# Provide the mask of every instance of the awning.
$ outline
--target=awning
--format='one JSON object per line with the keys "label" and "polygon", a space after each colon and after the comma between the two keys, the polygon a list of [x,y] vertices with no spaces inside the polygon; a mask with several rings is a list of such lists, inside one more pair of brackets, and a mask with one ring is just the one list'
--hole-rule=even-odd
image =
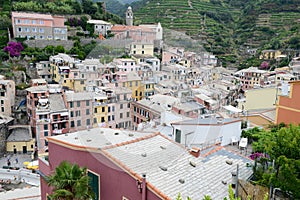
{"label": "awning", "polygon": [[224,106],[222,107],[229,111],[235,113],[241,113],[242,111],[242,110],[230,105],[226,106]]}

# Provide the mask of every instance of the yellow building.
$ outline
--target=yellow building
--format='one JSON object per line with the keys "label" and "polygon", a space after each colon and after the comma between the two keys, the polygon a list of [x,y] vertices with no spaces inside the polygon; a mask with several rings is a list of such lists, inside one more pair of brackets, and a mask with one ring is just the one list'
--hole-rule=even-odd
{"label": "yellow building", "polygon": [[27,125],[19,125],[17,126],[10,126],[9,129],[10,134],[9,135],[6,141],[6,148],[7,152],[14,153],[21,153],[34,152],[35,140],[36,139],[32,138],[31,127]]}
{"label": "yellow building", "polygon": [[155,90],[154,87],[155,83],[152,81],[143,81],[142,84],[144,87],[144,96],[146,97],[151,96],[155,94]]}
{"label": "yellow building", "polygon": [[126,87],[132,90],[132,98],[137,100],[141,100],[143,98],[144,94],[144,85],[142,84],[141,77],[139,77],[137,73],[133,72],[121,72],[117,75],[119,76],[119,80],[120,84],[122,84],[123,87]]}
{"label": "yellow building", "polygon": [[261,53],[259,58],[265,60],[272,60],[277,58],[279,58],[277,57],[281,55],[281,51],[277,50],[263,50]]}
{"label": "yellow building", "polygon": [[238,108],[247,111],[251,110],[266,109],[270,109],[275,108],[276,101],[281,93],[280,89],[279,88],[274,86],[275,87],[262,88],[247,90],[245,94],[246,97],[244,102],[239,102]]}
{"label": "yellow building", "polygon": [[154,49],[154,45],[150,43],[134,43],[130,45],[130,55],[139,54],[143,54],[153,56]]}
{"label": "yellow building", "polygon": [[108,101],[107,96],[104,94],[100,94],[94,97],[94,109],[93,113],[94,123],[94,127],[105,127],[107,126],[108,118],[108,104],[107,106]]}
{"label": "yellow building", "polygon": [[186,68],[190,68],[191,66],[191,61],[186,59],[183,59],[179,61],[179,64],[186,67]]}

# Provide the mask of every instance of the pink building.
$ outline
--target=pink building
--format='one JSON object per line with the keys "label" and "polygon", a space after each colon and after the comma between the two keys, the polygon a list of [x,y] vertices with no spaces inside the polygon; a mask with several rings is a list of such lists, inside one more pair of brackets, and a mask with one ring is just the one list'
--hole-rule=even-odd
{"label": "pink building", "polygon": [[[228,184],[234,183],[231,172],[236,170],[236,164],[239,164],[239,178],[244,180],[250,177],[252,173],[252,169],[246,166],[246,162],[251,162],[251,160],[232,153],[219,146],[215,146],[211,148],[212,150],[200,155],[199,149],[194,149],[189,151],[179,144],[166,137],[159,133],[145,133],[111,129],[100,128],[96,128],[65,135],[55,136],[49,138],[49,152],[48,159],[40,158],[39,163],[39,169],[41,173],[41,196],[42,200],[47,200],[46,194],[51,194],[51,189],[47,184],[45,180],[45,175],[51,174],[60,163],[65,160],[79,165],[88,169],[88,174],[91,178],[91,185],[96,195],[96,200],[139,200],[162,200],[160,199],[168,200],[175,199],[181,193],[182,198],[202,199],[204,195],[209,195],[214,199],[223,199],[228,192]],[[235,165],[228,165],[225,160],[231,160]]]}
{"label": "pink building", "polygon": [[66,107],[62,92],[59,87],[52,87],[49,85],[43,85],[39,86],[34,86],[26,89],[27,93],[27,111],[30,125],[35,136],[37,141],[37,147],[39,152],[42,153],[46,151],[48,143],[46,139],[47,136],[57,135],[67,133],[69,132],[69,113]]}
{"label": "pink building", "polygon": [[114,25],[111,29],[111,32],[116,35],[113,37],[116,39],[131,39],[135,42],[147,42],[154,43],[154,40],[156,40],[156,31],[152,30],[152,29],[147,27],[133,26],[118,25]]}
{"label": "pink building", "polygon": [[11,13],[12,18],[13,34],[14,37],[28,38],[26,39],[32,38],[40,40],[67,40],[67,28],[64,24],[64,20],[65,20],[63,16],[53,16],[49,14],[27,13],[16,12]]}
{"label": "pink building", "polygon": [[70,117],[69,116],[70,124],[70,132],[75,132],[81,130],[85,130],[92,127],[93,111],[93,106],[92,97],[91,93],[85,92],[81,92],[75,93],[71,91],[65,93],[66,103],[69,111]]}
{"label": "pink building", "polygon": [[11,116],[15,102],[15,82],[12,80],[6,80],[2,79],[2,77],[0,74],[0,114],[6,115],[7,116]]}

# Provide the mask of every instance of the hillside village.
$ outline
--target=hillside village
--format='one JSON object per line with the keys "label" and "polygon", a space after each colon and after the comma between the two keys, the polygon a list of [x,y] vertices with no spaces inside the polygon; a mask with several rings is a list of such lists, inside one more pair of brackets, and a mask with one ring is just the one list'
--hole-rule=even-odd
{"label": "hillside village", "polygon": [[[245,135],[250,130],[267,130],[282,125],[299,124],[300,120],[299,96],[300,92],[300,56],[296,51],[287,66],[277,67],[271,71],[267,66],[269,61],[279,62],[289,56],[278,50],[263,50],[260,55],[261,65],[239,70],[235,68],[224,68],[216,55],[206,51],[191,51],[181,46],[171,46],[164,43],[164,27],[159,23],[134,25],[134,10],[129,6],[125,15],[125,24],[114,24],[108,21],[90,18],[86,21],[93,29],[93,34],[97,36],[94,48],[83,60],[77,54],[53,53],[48,59],[32,62],[27,54],[21,59],[11,54],[8,61],[17,66],[23,61],[26,74],[20,73],[19,78],[12,80],[4,75],[0,75],[1,124],[0,133],[0,155],[2,159],[0,198],[24,198],[45,199],[54,191],[48,184],[47,177],[52,174],[62,161],[68,161],[87,168],[91,186],[96,195],[94,199],[144,200],[190,198],[194,200],[203,199],[206,195],[213,199],[222,199],[229,196],[227,188],[231,187],[235,197],[246,199],[249,195],[261,200],[267,193],[272,199],[280,197],[278,189],[252,185],[253,181],[253,169],[257,164],[257,160],[252,158],[256,152],[252,146],[252,138]],[[12,33],[10,42],[17,44],[14,38],[27,38],[26,45],[69,44],[69,37],[72,31],[64,24],[67,20],[64,16],[12,11],[11,15]],[[23,188],[22,197],[12,191],[2,193],[2,183],[7,186],[9,179],[9,184],[27,183],[30,188]],[[35,167],[23,164],[22,155],[28,156],[28,161],[38,161]],[[107,53],[99,52],[104,44],[113,48]],[[113,49],[120,51],[122,56],[114,56]],[[82,47],[86,41],[88,37],[82,37]]]}

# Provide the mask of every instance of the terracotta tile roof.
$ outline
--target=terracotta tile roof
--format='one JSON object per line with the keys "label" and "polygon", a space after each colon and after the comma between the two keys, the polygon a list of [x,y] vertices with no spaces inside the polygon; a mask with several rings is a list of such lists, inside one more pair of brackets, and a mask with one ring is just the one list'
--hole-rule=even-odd
{"label": "terracotta tile roof", "polygon": [[31,13],[19,12],[12,12],[11,14],[14,19],[14,17],[25,18],[29,18],[40,19],[44,19],[53,20],[53,19],[52,15],[48,14]]}
{"label": "terracotta tile roof", "polygon": [[111,29],[112,32],[116,31],[117,32],[123,32],[128,30],[137,31],[137,30],[141,30],[145,32],[153,32],[150,28],[137,26],[132,26],[118,25],[114,25]]}

